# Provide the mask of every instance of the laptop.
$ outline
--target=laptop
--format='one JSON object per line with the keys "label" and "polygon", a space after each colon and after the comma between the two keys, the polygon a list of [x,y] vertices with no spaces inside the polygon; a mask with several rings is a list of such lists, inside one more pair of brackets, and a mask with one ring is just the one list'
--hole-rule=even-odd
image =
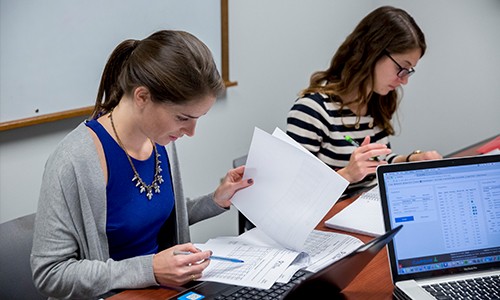
{"label": "laptop", "polygon": [[[500,299],[500,155],[482,155],[468,157],[385,165],[379,166],[376,172],[386,230],[403,225],[403,229],[399,233],[387,246],[392,280],[394,285],[393,295],[398,299]],[[493,294],[490,298],[470,297],[460,298],[457,293],[472,294],[477,287]],[[452,292],[448,295],[446,289],[457,288],[466,285],[466,292]]]}
{"label": "laptop", "polygon": [[399,226],[394,228],[382,235],[359,247],[354,251],[320,270],[314,273],[304,270],[298,270],[288,283],[276,283],[269,289],[261,289],[207,281],[199,283],[177,295],[173,299],[185,300],[204,299],[248,299],[244,296],[252,295],[253,299],[283,299],[287,300],[298,299],[307,299],[319,293],[321,295],[331,295],[330,299],[343,299],[340,293],[363,269],[377,254],[377,253],[387,245],[400,230],[403,226]]}

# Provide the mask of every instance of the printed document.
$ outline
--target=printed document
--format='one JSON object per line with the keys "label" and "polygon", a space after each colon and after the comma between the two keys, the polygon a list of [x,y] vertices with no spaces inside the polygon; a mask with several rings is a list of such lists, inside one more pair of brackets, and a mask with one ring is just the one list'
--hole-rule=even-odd
{"label": "printed document", "polygon": [[245,261],[241,263],[213,260],[203,274],[202,280],[235,284],[261,288],[268,288],[277,281],[286,282],[298,269],[305,268],[314,271],[350,253],[363,242],[350,236],[331,232],[321,232],[313,229],[341,196],[348,184],[346,180],[279,129],[271,135],[259,129],[255,128],[246,163],[244,178],[254,178],[254,183],[251,187],[238,191],[231,202],[257,227],[237,237],[220,237],[195,246],[203,250],[212,250],[215,255],[235,258]]}
{"label": "printed document", "polygon": [[254,178],[254,183],[251,187],[241,190],[234,195],[232,203],[257,227],[283,247],[298,251],[303,251],[306,239],[316,226],[341,196],[348,184],[346,180],[278,128],[271,135],[259,129],[255,128],[246,163],[244,178]]}
{"label": "printed document", "polygon": [[306,240],[304,252],[298,252],[284,248],[267,236],[259,228],[254,228],[237,237],[220,237],[210,240],[204,244],[196,244],[196,247],[202,250],[212,250],[215,255],[241,259],[245,263],[236,263],[216,260],[212,260],[203,273],[201,280],[234,284],[267,289],[271,287],[273,283],[278,282],[287,283],[298,269],[304,269],[315,272],[350,253],[364,243],[360,240],[350,235],[323,231],[313,230]]}
{"label": "printed document", "polygon": [[228,257],[243,260],[243,263],[237,263],[228,261],[216,260],[211,260],[210,264],[204,271],[201,280],[206,281],[212,281],[253,287],[267,289],[271,287],[299,254],[298,252],[283,248],[278,248],[248,244],[235,238],[218,238],[211,239],[204,244],[196,244],[196,247],[202,250],[209,250],[213,251],[214,255]]}

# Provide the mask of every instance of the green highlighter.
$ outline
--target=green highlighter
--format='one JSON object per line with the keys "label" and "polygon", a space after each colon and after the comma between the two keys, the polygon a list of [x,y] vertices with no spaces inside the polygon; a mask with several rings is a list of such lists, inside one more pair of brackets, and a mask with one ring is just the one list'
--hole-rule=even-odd
{"label": "green highlighter", "polygon": [[[350,143],[351,144],[356,147],[360,147],[360,144],[351,138],[349,135],[345,135],[344,137],[346,141]],[[372,160],[379,161],[381,160],[377,157],[372,157]]]}
{"label": "green highlighter", "polygon": [[345,135],[344,137],[346,141],[347,141],[352,144],[352,145],[356,147],[360,147],[360,144],[358,143],[354,140],[348,135]]}

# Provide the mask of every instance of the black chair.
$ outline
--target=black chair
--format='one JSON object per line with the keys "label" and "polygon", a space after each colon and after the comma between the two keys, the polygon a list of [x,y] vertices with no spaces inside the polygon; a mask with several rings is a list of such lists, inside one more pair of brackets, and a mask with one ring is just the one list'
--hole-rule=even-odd
{"label": "black chair", "polygon": [[[243,234],[246,230],[250,230],[256,226],[251,222],[240,212],[238,212],[238,230],[239,234]],[[233,168],[235,168],[245,164],[246,163],[247,155],[244,155],[233,160]]]}
{"label": "black chair", "polygon": [[30,264],[30,256],[32,248],[35,214],[33,213],[0,224],[0,291],[0,298],[12,300],[19,299],[48,299],[41,295],[34,286]]}

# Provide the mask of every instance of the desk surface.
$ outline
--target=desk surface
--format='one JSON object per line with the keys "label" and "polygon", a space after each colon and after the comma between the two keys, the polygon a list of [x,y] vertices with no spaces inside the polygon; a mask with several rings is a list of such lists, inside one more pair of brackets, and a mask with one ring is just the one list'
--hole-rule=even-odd
{"label": "desk surface", "polygon": [[[392,294],[393,288],[389,267],[387,254],[387,250],[382,250],[377,255],[353,281],[342,292],[346,300],[354,299],[373,300],[393,300]],[[111,297],[107,300],[135,300],[168,299],[176,295],[178,292],[170,289],[153,287],[151,288],[132,290],[127,290]],[[354,197],[343,201],[337,202],[317,226],[316,229],[344,233],[344,232],[328,228],[323,224],[326,220],[334,215],[354,201],[358,197]],[[477,155],[476,149],[491,140],[497,137],[498,135],[447,155],[447,157],[456,157]],[[366,242],[373,238],[371,237],[352,233],[348,233]]]}

